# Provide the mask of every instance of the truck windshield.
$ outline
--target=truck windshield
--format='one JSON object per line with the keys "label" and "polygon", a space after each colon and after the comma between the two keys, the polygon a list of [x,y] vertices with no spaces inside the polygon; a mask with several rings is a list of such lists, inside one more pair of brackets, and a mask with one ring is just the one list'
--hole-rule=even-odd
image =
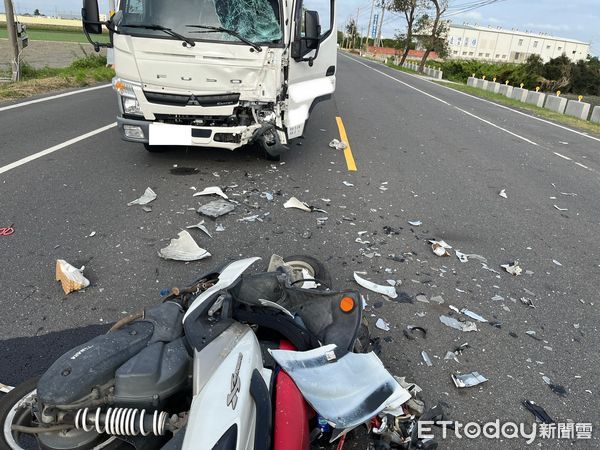
{"label": "truck windshield", "polygon": [[199,41],[203,40],[212,41],[241,41],[234,34],[223,32],[200,33],[186,25],[193,24],[235,30],[240,37],[253,43],[278,43],[282,37],[279,13],[279,0],[168,0],[121,0],[120,9],[124,15],[118,26],[120,32],[138,36],[157,37],[165,37],[165,33],[156,29],[135,27],[135,25],[142,25],[153,24],[168,28],[187,38]]}

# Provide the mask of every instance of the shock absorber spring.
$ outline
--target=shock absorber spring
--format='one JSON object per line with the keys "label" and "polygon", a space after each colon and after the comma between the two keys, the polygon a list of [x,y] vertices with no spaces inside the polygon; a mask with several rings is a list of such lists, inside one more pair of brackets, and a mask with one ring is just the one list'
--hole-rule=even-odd
{"label": "shock absorber spring", "polygon": [[164,412],[155,411],[146,413],[145,409],[140,410],[135,408],[109,408],[104,411],[100,406],[95,411],[88,408],[78,410],[76,414],[74,424],[77,429],[81,429],[87,432],[94,430],[98,433],[105,433],[110,435],[133,436],[138,435],[147,436],[151,434],[158,436],[164,435],[168,414]]}

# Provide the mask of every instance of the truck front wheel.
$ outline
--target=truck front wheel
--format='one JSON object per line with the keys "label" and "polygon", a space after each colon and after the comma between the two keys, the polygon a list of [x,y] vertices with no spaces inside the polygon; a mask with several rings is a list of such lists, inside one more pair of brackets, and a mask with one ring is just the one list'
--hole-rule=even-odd
{"label": "truck front wheel", "polygon": [[162,153],[167,152],[171,150],[171,147],[167,146],[159,146],[147,144],[145,142],[144,146],[147,151],[151,153]]}

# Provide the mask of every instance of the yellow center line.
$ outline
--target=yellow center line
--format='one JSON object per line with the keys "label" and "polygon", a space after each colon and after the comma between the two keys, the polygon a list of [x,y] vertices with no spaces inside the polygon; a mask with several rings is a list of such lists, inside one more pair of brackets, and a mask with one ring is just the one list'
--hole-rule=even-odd
{"label": "yellow center line", "polygon": [[357,167],[354,159],[349,141],[346,132],[343,122],[341,117],[337,116],[336,119],[339,131],[341,141],[347,144],[347,146],[344,150],[344,155],[346,160],[348,171],[357,171]]}

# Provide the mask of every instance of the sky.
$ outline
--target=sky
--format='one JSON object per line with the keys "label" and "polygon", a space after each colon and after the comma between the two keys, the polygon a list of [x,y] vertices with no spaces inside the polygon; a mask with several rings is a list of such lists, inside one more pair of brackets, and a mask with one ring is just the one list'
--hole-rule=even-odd
{"label": "sky", "polygon": [[[465,22],[485,26],[501,26],[509,29],[516,28],[522,31],[543,32],[556,36],[576,39],[592,43],[592,53],[600,56],[600,0],[500,0],[493,4],[450,17],[453,22],[461,24]],[[56,11],[76,14],[81,10],[82,0],[13,0],[19,12],[23,13],[38,8],[44,13],[52,14]],[[337,17],[340,30],[352,14],[355,18],[359,7],[359,29],[365,31],[368,25],[371,8],[371,0],[338,0]],[[393,37],[398,31],[402,31],[405,26],[402,15],[386,13],[383,32],[385,37]],[[320,9],[330,0],[304,0],[315,9]],[[451,8],[459,8],[461,4],[472,3],[472,0],[450,0]],[[108,0],[100,0],[100,4],[108,5]]]}

